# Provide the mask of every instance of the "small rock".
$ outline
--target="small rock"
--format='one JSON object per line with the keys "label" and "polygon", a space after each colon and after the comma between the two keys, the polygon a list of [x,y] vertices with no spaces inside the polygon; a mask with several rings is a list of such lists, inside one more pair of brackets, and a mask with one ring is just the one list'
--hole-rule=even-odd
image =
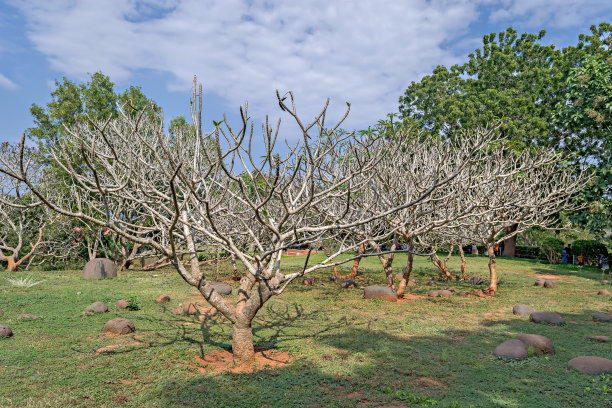
{"label": "small rock", "polygon": [[438,291],[438,296],[444,297],[448,297],[452,296],[454,292],[449,290],[443,289]]}
{"label": "small rock", "polygon": [[13,333],[10,327],[5,325],[0,325],[0,338],[7,338],[13,336]]}
{"label": "small rock", "polygon": [[571,359],[567,364],[568,368],[575,369],[585,374],[594,375],[598,375],[608,373],[612,373],[612,360],[600,357],[592,356],[582,356]]}
{"label": "small rock", "polygon": [[543,287],[546,288],[555,288],[556,286],[556,282],[552,280],[545,280],[543,284]]}
{"label": "small rock", "polygon": [[556,325],[561,325],[566,324],[562,316],[554,312],[537,311],[530,314],[530,318],[533,322],[538,323],[546,323]]}
{"label": "small rock", "polygon": [[355,281],[351,279],[347,279],[340,283],[341,287],[346,289],[352,287],[357,288],[357,285]]}
{"label": "small rock", "polygon": [[83,293],[79,291],[80,292],[75,293],[78,295],[81,295]]}
{"label": "small rock", "polygon": [[609,315],[604,313],[596,312],[597,313],[593,313],[592,316],[593,320],[599,322],[608,323],[612,322],[612,316]]}
{"label": "small rock", "polygon": [[104,313],[108,311],[108,308],[106,304],[102,302],[94,302],[94,303],[90,305],[86,308],[86,312],[91,313]]}
{"label": "small rock", "polygon": [[610,338],[607,336],[594,335],[592,336],[588,336],[587,339],[599,342],[607,343],[610,342]]}
{"label": "small rock", "polygon": [[27,314],[21,314],[18,318],[20,321],[21,319],[28,320],[37,320],[41,319],[41,317],[31,314],[29,314],[25,313]]}
{"label": "small rock", "polygon": [[377,286],[371,285],[373,286],[368,286],[364,288],[364,299],[378,299],[393,302],[397,302],[397,294],[392,288],[385,286]]}
{"label": "small rock", "polygon": [[428,292],[428,296],[431,297],[437,297],[441,294],[439,294],[440,290],[432,290]]}
{"label": "small rock", "polygon": [[127,301],[129,300],[122,299],[118,301],[117,300],[115,307],[121,310],[126,310],[130,302]]}
{"label": "small rock", "polygon": [[494,355],[500,358],[504,359],[523,360],[528,357],[528,350],[526,344],[520,340],[516,339],[512,339],[504,342],[500,344],[495,348]]}
{"label": "small rock", "polygon": [[231,286],[229,284],[222,282],[211,283],[214,291],[221,295],[227,295],[231,294],[232,290]]}
{"label": "small rock", "polygon": [[315,281],[313,277],[305,277],[303,280],[303,284],[306,285],[314,285]]}
{"label": "small rock", "polygon": [[533,334],[520,334],[514,337],[524,343],[525,343],[528,348],[532,346],[536,353],[541,354],[555,354],[555,350],[552,341],[546,337],[541,335]]}
{"label": "small rock", "polygon": [[188,303],[187,305],[183,307],[183,312],[184,314],[192,316],[198,313],[199,311],[198,307],[194,304],[192,303]]}
{"label": "small rock", "polygon": [[612,293],[608,290],[606,289],[602,289],[598,291],[597,295],[609,295]]}
{"label": "small rock", "polygon": [[331,282],[335,282],[337,281],[337,277],[334,275],[330,275],[329,277],[329,281]]}
{"label": "small rock", "polygon": [[475,285],[479,285],[484,283],[484,280],[479,276],[474,276],[468,280],[468,283]]}
{"label": "small rock", "polygon": [[513,314],[518,315],[524,316],[529,315],[535,311],[533,308],[527,305],[522,304],[518,304],[513,307]]}
{"label": "small rock", "polygon": [[539,278],[535,280],[534,286],[543,286],[545,281],[544,279]]}
{"label": "small rock", "polygon": [[157,303],[170,302],[171,300],[169,296],[170,295],[165,294],[161,294],[156,300]]}
{"label": "small rock", "polygon": [[427,283],[428,286],[435,286],[436,284],[437,283],[433,280],[429,280]]}
{"label": "small rock", "polygon": [[135,331],[135,327],[133,323],[129,320],[124,318],[116,318],[108,321],[105,325],[103,331],[107,333],[115,334],[119,334],[123,335],[131,333]]}

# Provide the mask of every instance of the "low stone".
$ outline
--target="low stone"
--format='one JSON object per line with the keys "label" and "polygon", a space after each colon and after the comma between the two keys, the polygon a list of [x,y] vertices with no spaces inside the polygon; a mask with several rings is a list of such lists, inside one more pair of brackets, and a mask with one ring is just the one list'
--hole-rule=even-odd
{"label": "low stone", "polygon": [[556,282],[552,280],[545,280],[543,284],[543,287],[546,288],[555,288],[556,286]]}
{"label": "low stone", "polygon": [[117,300],[115,307],[121,310],[126,310],[128,306],[130,303],[128,300],[122,299],[118,301]]}
{"label": "low stone", "polygon": [[166,294],[161,294],[156,300],[157,303],[170,302],[171,300],[171,298]]}
{"label": "low stone", "polygon": [[98,301],[93,303],[86,308],[86,312],[91,313],[104,313],[108,311],[108,307],[105,303],[101,302]]}
{"label": "low stone", "polygon": [[303,284],[306,285],[314,285],[315,281],[313,277],[305,277],[303,280]]}
{"label": "low stone", "polygon": [[357,285],[355,281],[351,279],[347,279],[340,283],[341,287],[346,289],[352,287],[357,288]]}
{"label": "low stone", "polygon": [[232,290],[231,286],[229,284],[222,282],[216,282],[218,283],[213,283],[211,284],[213,288],[214,291],[221,295],[227,295],[231,294]]}
{"label": "low stone", "polygon": [[392,288],[385,286],[377,286],[371,285],[373,286],[368,286],[364,288],[364,299],[378,299],[393,302],[397,302],[397,294]]}
{"label": "low stone", "polygon": [[432,280],[429,280],[427,283],[428,286],[435,286],[436,284],[436,282]]}
{"label": "low stone", "polygon": [[523,341],[516,339],[512,339],[504,342],[500,344],[496,347],[494,351],[494,355],[499,358],[504,359],[523,360],[528,357],[528,352],[527,345]]}
{"label": "low stone", "polygon": [[555,350],[552,341],[546,337],[541,335],[535,334],[520,334],[514,337],[524,343],[525,343],[528,348],[532,346],[536,353],[541,354],[555,354]]}
{"label": "low stone", "polygon": [[530,315],[532,313],[536,311],[531,307],[527,305],[522,304],[518,304],[513,307],[513,314],[517,315],[526,316]]}
{"label": "low stone", "polygon": [[484,280],[479,276],[475,276],[471,278],[467,281],[467,282],[474,285],[479,285],[484,283]]}
{"label": "low stone", "polygon": [[189,303],[183,307],[183,312],[184,314],[192,316],[198,313],[199,311],[198,307],[194,304],[193,303]]}
{"label": "low stone", "polygon": [[439,290],[432,290],[428,292],[428,296],[431,297],[436,297],[440,296],[439,292],[441,291]]}
{"label": "low stone", "polygon": [[534,286],[543,286],[545,281],[544,279],[539,278],[535,280]]}
{"label": "low stone", "polygon": [[606,336],[595,335],[591,336],[588,336],[587,339],[599,342],[607,343],[610,342],[610,337]]}
{"label": "low stone", "polygon": [[530,318],[533,322],[538,323],[544,323],[556,325],[562,325],[566,323],[562,316],[554,312],[537,311],[530,314]]}
{"label": "low stone", "polygon": [[86,279],[100,279],[113,278],[117,276],[117,270],[115,264],[111,260],[104,258],[96,258],[89,261],[85,266],[82,272],[82,277]]}
{"label": "low stone", "polygon": [[13,333],[10,327],[5,325],[0,325],[0,338],[7,338],[13,336]]}
{"label": "low stone", "polygon": [[592,315],[593,320],[599,322],[608,323],[612,322],[612,316],[609,315],[604,313],[598,312],[594,313]]}
{"label": "low stone", "polygon": [[582,356],[571,359],[568,363],[566,367],[577,370],[584,374],[595,375],[605,374],[608,373],[612,373],[612,360],[600,357],[592,356]]}
{"label": "low stone", "polygon": [[41,317],[31,314],[25,313],[27,314],[21,314],[18,318],[18,320],[37,320],[42,319]]}
{"label": "low stone", "polygon": [[334,275],[330,275],[329,277],[329,281],[331,282],[335,282],[337,281],[337,277]]}
{"label": "low stone", "polygon": [[443,289],[438,291],[438,296],[444,297],[448,297],[452,296],[454,292],[449,290]]}
{"label": "low stone", "polygon": [[129,334],[135,331],[134,323],[127,319],[123,318],[116,318],[108,321],[105,325],[103,330],[105,333],[118,334],[122,335]]}
{"label": "low stone", "polygon": [[612,292],[610,292],[610,291],[606,289],[602,289],[598,291],[597,295],[610,295]]}

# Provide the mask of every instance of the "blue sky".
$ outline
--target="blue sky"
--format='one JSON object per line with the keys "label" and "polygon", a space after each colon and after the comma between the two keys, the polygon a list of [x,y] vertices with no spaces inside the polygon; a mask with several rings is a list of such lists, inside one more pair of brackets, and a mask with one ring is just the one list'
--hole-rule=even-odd
{"label": "blue sky", "polygon": [[231,122],[236,120],[239,106],[248,100],[250,117],[260,120],[269,114],[274,123],[283,116],[283,136],[291,139],[295,133],[289,118],[280,111],[275,99],[275,91],[294,90],[298,111],[309,120],[320,110],[327,97],[332,99],[327,121],[339,118],[346,108],[345,101],[351,102],[351,114],[343,126],[346,130],[364,128],[398,109],[398,98],[410,83],[428,73],[437,65],[449,65],[466,60],[467,54],[480,46],[482,35],[512,26],[520,32],[547,30],[545,41],[561,47],[576,44],[579,33],[587,33],[590,25],[612,20],[612,2],[608,0],[507,0],[449,1],[445,0],[351,1],[310,0],[298,2],[271,0],[232,0],[210,1],[186,0],[0,0],[0,141],[17,141],[24,130],[32,125],[29,109],[32,102],[43,105],[49,102],[55,79],[66,77],[75,81],[86,81],[89,73],[100,71],[110,76],[119,91],[135,84],[164,108],[166,118],[188,113],[191,82],[195,73],[204,86],[204,122],[207,128],[226,111]]}

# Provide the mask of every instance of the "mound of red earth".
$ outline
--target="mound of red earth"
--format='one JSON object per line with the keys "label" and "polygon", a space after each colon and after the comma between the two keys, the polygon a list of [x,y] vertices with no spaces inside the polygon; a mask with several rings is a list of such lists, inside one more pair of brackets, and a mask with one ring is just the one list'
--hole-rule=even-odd
{"label": "mound of red earth", "polygon": [[609,290],[605,289],[600,289],[597,294],[598,295],[608,295],[612,294]]}
{"label": "mound of red earth", "polygon": [[161,294],[156,300],[157,303],[171,302],[171,298],[166,294]]}
{"label": "mound of red earth", "polygon": [[312,277],[305,277],[303,280],[303,284],[306,285],[314,285],[315,281],[316,280]]}
{"label": "mound of red earth", "polygon": [[346,289],[352,287],[357,288],[357,285],[355,281],[351,279],[346,279],[340,284],[341,286],[341,287]]}

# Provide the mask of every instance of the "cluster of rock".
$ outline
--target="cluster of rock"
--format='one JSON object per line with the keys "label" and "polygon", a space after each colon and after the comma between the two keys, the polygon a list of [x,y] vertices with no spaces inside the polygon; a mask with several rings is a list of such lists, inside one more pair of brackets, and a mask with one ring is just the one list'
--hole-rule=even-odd
{"label": "cluster of rock", "polygon": [[494,355],[502,359],[525,360],[529,355],[530,349],[537,354],[555,354],[555,350],[551,340],[544,336],[536,334],[520,334],[511,339],[500,344],[495,348]]}
{"label": "cluster of rock", "polygon": [[450,287],[449,287],[438,290],[432,290],[428,292],[428,296],[431,297],[448,297],[452,296],[455,292],[455,289]]}
{"label": "cluster of rock", "polygon": [[555,288],[556,286],[556,281],[552,280],[548,280],[540,278],[539,278],[535,280],[534,286],[535,286],[547,288]]}

